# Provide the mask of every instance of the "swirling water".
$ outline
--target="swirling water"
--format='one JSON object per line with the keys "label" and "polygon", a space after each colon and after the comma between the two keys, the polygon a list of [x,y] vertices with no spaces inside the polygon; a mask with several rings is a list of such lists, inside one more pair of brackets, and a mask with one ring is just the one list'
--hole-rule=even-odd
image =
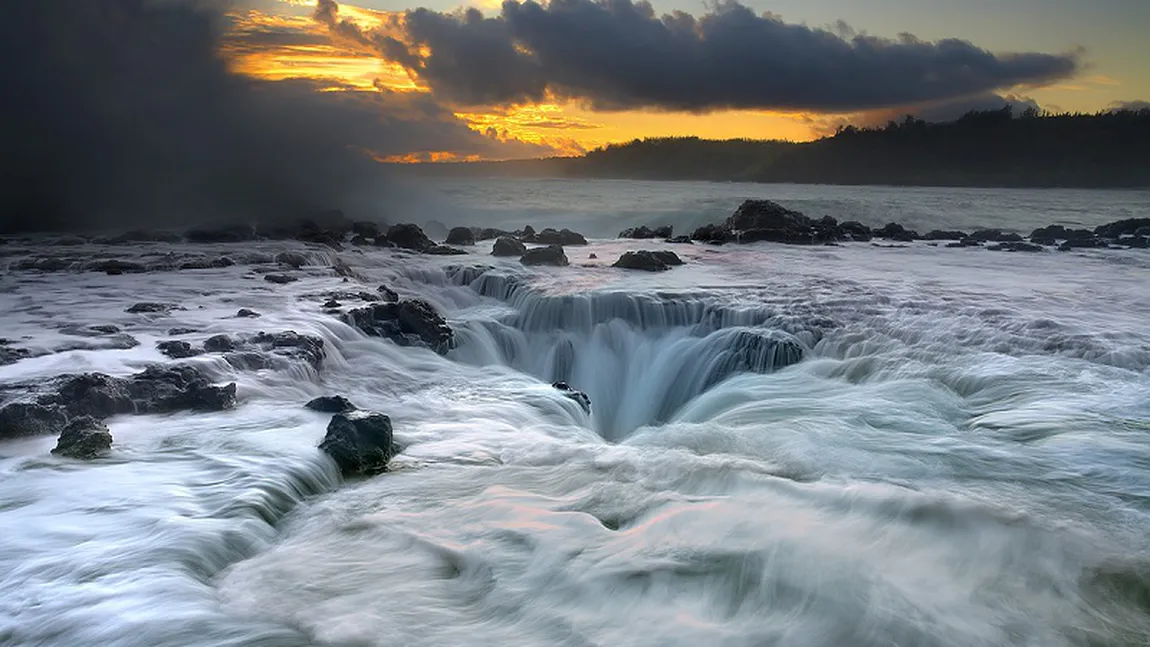
{"label": "swirling water", "polygon": [[[153,348],[175,326],[195,328],[191,342],[216,334],[290,329],[324,338],[328,356],[318,371],[304,365],[241,372],[214,355],[190,359],[219,381],[237,381],[241,405],[233,412],[114,417],[112,455],[86,464],[52,456],[53,437],[0,442],[0,644],[9,645],[1020,645],[1138,645],[1150,634],[1150,253],[1133,249],[1023,255],[916,245],[894,249],[858,244],[821,248],[676,246],[688,265],[651,276],[608,267],[624,249],[666,247],[656,242],[597,240],[588,248],[569,248],[572,268],[528,268],[489,257],[482,242],[468,257],[436,258],[375,249],[339,252],[368,290],[381,283],[434,303],[455,327],[460,344],[445,357],[365,336],[320,309],[324,292],[349,288],[330,268],[338,255],[313,247],[299,282],[277,287],[258,279],[251,266],[139,275],[7,272],[0,285],[5,337],[49,353],[0,368],[6,393],[62,373],[92,370],[125,375],[164,358]],[[493,224],[567,225],[599,236],[634,223],[699,219],[699,199],[735,206],[745,187],[661,185],[672,211],[643,208],[646,183],[466,183],[442,187]],[[1084,225],[1139,214],[1137,192],[998,192],[868,189],[852,198],[873,225],[924,202],[949,217],[916,225],[957,227],[1000,202],[1018,212],[1019,230],[1057,210]],[[301,404],[328,392],[390,415],[405,450],[381,477],[347,482],[316,448],[328,420]],[[114,323],[141,343],[130,349],[69,336],[67,326]],[[136,301],[176,302],[187,308],[167,315],[130,315],[123,309]],[[116,249],[118,256],[148,258],[191,249],[159,244]],[[562,378],[592,397],[590,415],[549,385]],[[282,242],[218,247],[231,255],[302,248]],[[809,199],[852,205],[845,189],[808,187]],[[50,249],[28,242],[7,247],[8,260]],[[589,192],[598,196],[575,215],[567,208]],[[260,311],[260,319],[235,319],[240,306]]]}

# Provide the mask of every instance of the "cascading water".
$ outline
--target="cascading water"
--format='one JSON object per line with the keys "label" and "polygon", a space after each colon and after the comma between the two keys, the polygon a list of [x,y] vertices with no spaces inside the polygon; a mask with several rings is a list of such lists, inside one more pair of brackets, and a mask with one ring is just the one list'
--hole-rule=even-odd
{"label": "cascading water", "polygon": [[[1150,304],[1144,292],[1150,259],[1139,250],[1023,255],[926,247],[793,248],[770,245],[676,248],[688,265],[650,276],[608,267],[633,241],[594,241],[587,249],[569,249],[571,268],[526,268],[474,248],[471,262],[378,249],[332,251],[289,242],[202,246],[143,244],[115,248],[126,260],[157,264],[227,255],[237,266],[117,275],[13,269],[0,277],[5,339],[28,355],[0,368],[5,403],[67,372],[98,371],[121,377],[169,360],[155,343],[293,330],[323,341],[326,357],[318,368],[262,349],[247,363],[212,352],[186,359],[216,382],[237,382],[239,407],[230,412],[116,416],[106,421],[115,440],[110,456],[86,463],[53,455],[54,436],[0,441],[0,645],[356,645],[548,645],[1006,646],[1081,647],[1140,645],[1150,633],[1150,408]],[[346,482],[317,446],[330,418],[302,405],[328,393],[390,416],[403,449],[386,475]],[[380,284],[435,305],[456,332],[456,347],[444,356],[365,335],[322,307],[334,292],[348,309]],[[15,242],[1,252],[9,262],[89,255],[108,251]],[[591,415],[550,383],[562,379],[591,396]],[[185,308],[139,315],[124,311],[139,300]],[[267,271],[291,272],[299,281],[279,286],[262,280]],[[1091,193],[1075,209],[1090,214],[1109,194]],[[291,251],[305,254],[299,270],[272,261]],[[595,230],[618,229],[613,213],[603,212]],[[263,316],[238,319],[239,307]]]}

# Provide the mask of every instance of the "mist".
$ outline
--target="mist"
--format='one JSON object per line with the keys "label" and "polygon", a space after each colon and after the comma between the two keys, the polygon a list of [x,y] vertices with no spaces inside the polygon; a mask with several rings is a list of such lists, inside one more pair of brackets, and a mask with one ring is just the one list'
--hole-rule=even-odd
{"label": "mist", "polygon": [[176,226],[196,222],[242,219],[265,221],[335,207],[382,192],[380,168],[356,145],[357,121],[347,119],[350,101],[318,94],[314,83],[261,81],[232,73],[217,51],[227,25],[226,2],[185,0],[104,0],[97,2],[39,0],[7,4],[0,26],[0,79],[6,91],[0,114],[3,151],[0,172],[0,231],[91,230],[133,226]]}

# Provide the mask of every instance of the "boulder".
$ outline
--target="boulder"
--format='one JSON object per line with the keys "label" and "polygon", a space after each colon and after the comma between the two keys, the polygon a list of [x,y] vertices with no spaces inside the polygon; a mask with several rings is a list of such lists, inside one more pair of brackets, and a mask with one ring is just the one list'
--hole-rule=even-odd
{"label": "boulder", "polygon": [[236,318],[259,318],[263,315],[255,311],[246,308],[242,308],[237,311]]}
{"label": "boulder", "polygon": [[339,413],[333,416],[327,428],[326,435],[318,447],[332,457],[345,476],[364,476],[385,472],[397,448],[394,446],[392,425],[389,417],[380,413],[350,414]]}
{"label": "boulder", "polygon": [[30,350],[22,348],[12,347],[9,340],[0,340],[0,365],[8,365],[30,357],[33,355]]}
{"label": "boulder", "polygon": [[234,266],[236,262],[228,257],[217,257],[213,258],[205,257],[201,257],[184,261],[179,265],[178,269],[182,271],[212,269],[219,269]]}
{"label": "boulder", "polygon": [[684,264],[674,252],[661,250],[659,251],[642,250],[638,251],[627,251],[612,265],[618,268],[651,271],[661,271],[668,270],[672,266]]}
{"label": "boulder", "polygon": [[38,435],[44,435],[58,433],[67,423],[67,416],[64,410],[59,406],[25,402],[8,403],[0,409],[0,439],[5,439]]}
{"label": "boulder", "polygon": [[588,244],[583,235],[565,228],[558,231],[551,228],[546,228],[536,234],[534,238],[534,242],[544,245],[574,246]]}
{"label": "boulder", "polygon": [[432,305],[422,299],[410,299],[392,303],[384,303],[352,310],[347,315],[349,322],[367,334],[389,339],[402,346],[415,346],[426,347],[441,355],[445,354],[455,345],[454,332]]}
{"label": "boulder", "polygon": [[204,343],[204,349],[209,352],[228,352],[236,350],[237,346],[237,342],[229,336],[224,334],[209,337]]}
{"label": "boulder", "polygon": [[565,382],[560,381],[552,384],[552,387],[562,392],[565,396],[579,404],[582,409],[589,415],[591,412],[591,401],[589,397],[586,393],[579,391],[575,389]]}
{"label": "boulder", "polygon": [[672,226],[667,226],[657,227],[652,229],[644,225],[623,230],[617,237],[622,238],[639,239],[670,238],[673,234],[673,230]]}
{"label": "boulder", "polygon": [[687,235],[681,235],[665,239],[664,243],[673,244],[693,244],[691,236]]}
{"label": "boulder", "polygon": [[1039,244],[1016,241],[1006,241],[1008,242],[997,243],[986,247],[987,250],[992,251],[1023,252],[1041,252],[1045,249]]}
{"label": "boulder", "polygon": [[373,239],[373,245],[377,247],[395,247],[395,245],[388,240],[386,234],[382,234]]}
{"label": "boulder", "polygon": [[879,229],[873,231],[874,236],[890,240],[894,240],[902,242],[911,242],[919,238],[918,234],[912,230],[907,230],[900,224],[891,222]]}
{"label": "boulder", "polygon": [[322,338],[308,335],[303,335],[290,330],[273,333],[261,332],[245,340],[247,345],[255,345],[261,350],[292,359],[305,361],[317,369],[321,366],[323,360],[326,356],[325,343]]}
{"label": "boulder", "polygon": [[174,359],[186,359],[200,354],[200,351],[194,348],[190,343],[183,341],[163,341],[156,344],[159,351],[163,354]]}
{"label": "boulder", "polygon": [[305,407],[314,411],[325,413],[347,413],[359,409],[345,397],[336,395],[338,396],[326,396],[318,397],[308,402]]}
{"label": "boulder", "polygon": [[955,242],[948,242],[944,247],[951,248],[982,247],[982,242],[969,237],[967,237]]}
{"label": "boulder", "polygon": [[528,266],[550,265],[551,266],[565,266],[569,265],[569,261],[561,245],[553,244],[546,247],[540,247],[527,250],[520,258],[521,264]]}
{"label": "boulder", "polygon": [[514,235],[515,238],[524,243],[534,243],[539,242],[535,239],[537,235],[535,230],[532,226],[528,225]]}
{"label": "boulder", "polygon": [[236,385],[214,386],[194,367],[183,365],[170,366],[154,366],[128,378],[118,378],[98,373],[81,374],[64,378],[59,384],[55,392],[39,397],[38,404],[48,407],[60,407],[69,417],[86,416],[102,419],[118,414],[139,413],[166,413],[185,410],[215,411],[233,408],[236,403]]}
{"label": "boulder", "polygon": [[388,242],[400,248],[423,252],[435,247],[435,243],[429,238],[419,226],[411,223],[392,225],[386,233]]}
{"label": "boulder", "polygon": [[112,436],[106,425],[91,416],[83,416],[71,420],[65,427],[60,435],[56,446],[50,453],[83,460],[90,460],[105,454],[110,450],[113,440]]}
{"label": "boulder", "polygon": [[492,256],[502,257],[521,256],[528,250],[523,242],[507,236],[501,236],[494,242]]}
{"label": "boulder", "polygon": [[469,228],[463,227],[454,227],[449,231],[445,241],[445,245],[474,245],[476,241],[475,233]]}
{"label": "boulder", "polygon": [[473,228],[472,231],[474,240],[479,241],[490,240],[505,236],[515,237],[515,233],[493,228]]}
{"label": "boulder", "polygon": [[298,277],[285,274],[268,274],[264,277],[267,282],[275,284],[287,284],[299,281]]}
{"label": "boulder", "polygon": [[763,230],[805,230],[810,228],[812,224],[811,220],[799,212],[787,209],[770,200],[746,200],[738,208],[733,215],[728,218],[725,224],[727,229],[734,231]]}
{"label": "boulder", "polygon": [[186,231],[184,237],[189,243],[226,243],[245,242],[255,240],[255,230],[249,225],[238,224],[214,228],[196,228]]}
{"label": "boulder", "polygon": [[340,302],[333,298],[334,299],[329,299],[323,303],[321,307],[325,309],[337,309],[343,306]]}

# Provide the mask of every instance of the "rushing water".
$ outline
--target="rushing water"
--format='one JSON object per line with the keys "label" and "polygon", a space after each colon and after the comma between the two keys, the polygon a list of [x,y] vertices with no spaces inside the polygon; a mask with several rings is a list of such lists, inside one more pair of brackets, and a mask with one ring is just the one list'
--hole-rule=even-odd
{"label": "rushing water", "polygon": [[[338,255],[313,247],[299,282],[279,287],[254,278],[251,266],[139,275],[7,272],[0,281],[3,336],[47,354],[0,368],[0,383],[11,386],[87,369],[125,375],[165,358],[154,347],[175,326],[195,328],[189,342],[220,333],[291,330],[324,338],[328,353],[323,365],[240,372],[214,355],[190,359],[218,380],[238,382],[240,405],[234,412],[113,417],[114,453],[91,463],[50,456],[55,437],[0,442],[0,645],[726,645],[833,646],[1141,645],[1150,631],[1150,254],[1140,250],[1023,254],[929,247],[675,246],[688,265],[652,276],[608,267],[626,249],[667,247],[659,242],[596,240],[588,248],[568,248],[571,268],[528,268],[489,256],[483,242],[466,257],[422,257],[391,250],[350,250],[337,254],[357,272],[351,287],[386,285],[436,304],[456,330],[460,345],[446,356],[366,337],[320,309],[323,293],[350,287],[330,269]],[[922,229],[990,224],[1021,230],[1052,222],[1087,225],[1146,213],[1147,193],[865,189],[602,182],[469,181],[442,185],[420,214],[447,224],[565,225],[601,237],[633,224],[716,220],[752,194],[875,224],[897,219]],[[404,449],[384,476],[347,483],[317,447],[329,418],[302,408],[307,399],[332,392],[391,416]],[[304,248],[291,243],[230,246],[139,245],[111,250],[120,258],[211,250],[233,254]],[[68,334],[68,325],[116,324],[141,343],[131,349]],[[151,300],[185,305],[170,315],[127,315],[126,305]],[[549,385],[563,378],[592,397],[590,415]],[[3,249],[8,260],[50,248],[16,243]],[[240,306],[260,311],[260,319],[235,319]],[[54,253],[101,253],[109,248],[80,247]]]}

